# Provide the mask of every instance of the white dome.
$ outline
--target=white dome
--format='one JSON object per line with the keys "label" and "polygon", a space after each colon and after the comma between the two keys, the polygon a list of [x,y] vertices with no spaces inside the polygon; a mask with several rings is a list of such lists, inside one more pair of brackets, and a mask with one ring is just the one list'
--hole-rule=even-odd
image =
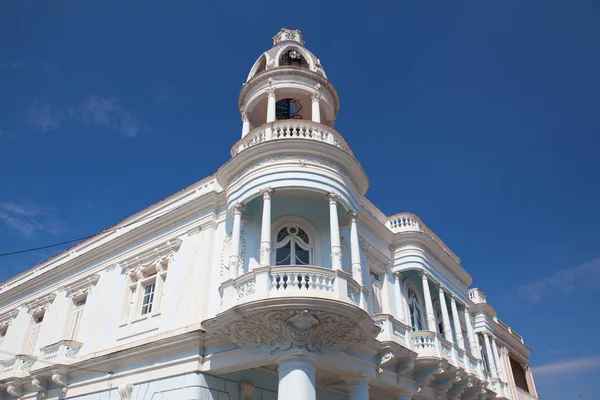
{"label": "white dome", "polygon": [[278,34],[273,37],[273,47],[261,55],[254,64],[247,78],[247,82],[257,75],[264,71],[279,67],[293,67],[306,68],[326,78],[326,75],[319,59],[312,53],[304,47],[305,43],[301,31],[282,28]]}

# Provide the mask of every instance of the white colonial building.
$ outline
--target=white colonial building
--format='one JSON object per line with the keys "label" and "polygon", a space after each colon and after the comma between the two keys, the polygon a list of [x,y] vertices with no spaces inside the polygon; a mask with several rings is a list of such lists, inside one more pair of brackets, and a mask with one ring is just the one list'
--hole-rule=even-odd
{"label": "white colonial building", "polygon": [[212,175],[0,285],[0,392],[5,399],[158,400],[238,400],[495,399],[525,400],[538,398],[528,360],[530,351],[520,336],[499,320],[480,289],[468,289],[473,279],[460,265],[460,259],[415,215],[406,212],[387,217],[365,197],[370,182],[342,135],[333,128],[340,101],[318,58],[307,50],[300,31],[283,29],[273,38],[273,47],[257,59],[239,96],[242,127],[241,139],[232,146],[231,159]]}

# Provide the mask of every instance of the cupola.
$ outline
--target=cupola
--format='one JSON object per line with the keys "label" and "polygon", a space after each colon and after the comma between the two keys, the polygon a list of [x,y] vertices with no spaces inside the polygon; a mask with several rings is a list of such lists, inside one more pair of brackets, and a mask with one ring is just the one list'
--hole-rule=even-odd
{"label": "cupola", "polygon": [[278,121],[293,120],[325,125],[333,128],[339,105],[338,93],[329,81],[319,59],[305,47],[305,42],[301,31],[283,28],[273,38],[273,46],[259,57],[253,65],[240,93],[238,104],[242,118],[242,138],[252,131]]}

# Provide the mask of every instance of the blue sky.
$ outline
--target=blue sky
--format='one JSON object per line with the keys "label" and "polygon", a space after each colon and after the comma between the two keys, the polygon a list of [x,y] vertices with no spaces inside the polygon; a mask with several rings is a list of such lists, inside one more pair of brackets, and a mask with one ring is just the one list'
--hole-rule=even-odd
{"label": "blue sky", "polygon": [[[463,265],[474,277],[474,285],[483,288],[502,319],[523,336],[531,349],[539,393],[544,400],[594,398],[593,379],[600,369],[600,349],[592,340],[600,328],[598,302],[600,283],[599,179],[600,89],[600,5],[595,1],[388,2],[304,1],[300,4],[268,2],[177,2],[59,1],[5,1],[0,8],[0,253],[86,236],[99,231],[210,174],[229,158],[229,150],[242,131],[236,96],[255,59],[271,45],[271,37],[282,27],[302,29],[309,48],[320,58],[342,101],[336,127],[345,137],[372,181],[368,197],[387,214],[414,211],[463,259]],[[59,249],[0,258],[0,279],[5,279],[54,254]]]}

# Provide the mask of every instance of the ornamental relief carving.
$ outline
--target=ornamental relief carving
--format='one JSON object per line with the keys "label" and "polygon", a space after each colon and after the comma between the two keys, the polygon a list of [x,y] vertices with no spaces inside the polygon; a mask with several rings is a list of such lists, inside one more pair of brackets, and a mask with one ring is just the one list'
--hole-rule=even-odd
{"label": "ornamental relief carving", "polygon": [[277,350],[284,351],[294,346],[305,347],[309,352],[322,353],[328,350],[336,351],[358,343],[366,342],[366,338],[356,322],[350,318],[345,316],[323,311],[299,310],[271,311],[242,317],[240,321],[231,323],[222,334],[240,347],[261,348],[259,347],[269,348],[271,354]]}
{"label": "ornamental relief carving", "polygon": [[[220,268],[220,276],[225,276],[227,271],[229,271],[229,263],[231,252],[230,250],[231,246],[231,241],[232,237],[231,234],[227,234],[224,240],[221,253]],[[237,276],[242,275],[244,270],[244,263],[246,256],[246,242],[244,236],[245,232],[241,229],[240,236],[240,257],[238,267],[238,271]]]}

